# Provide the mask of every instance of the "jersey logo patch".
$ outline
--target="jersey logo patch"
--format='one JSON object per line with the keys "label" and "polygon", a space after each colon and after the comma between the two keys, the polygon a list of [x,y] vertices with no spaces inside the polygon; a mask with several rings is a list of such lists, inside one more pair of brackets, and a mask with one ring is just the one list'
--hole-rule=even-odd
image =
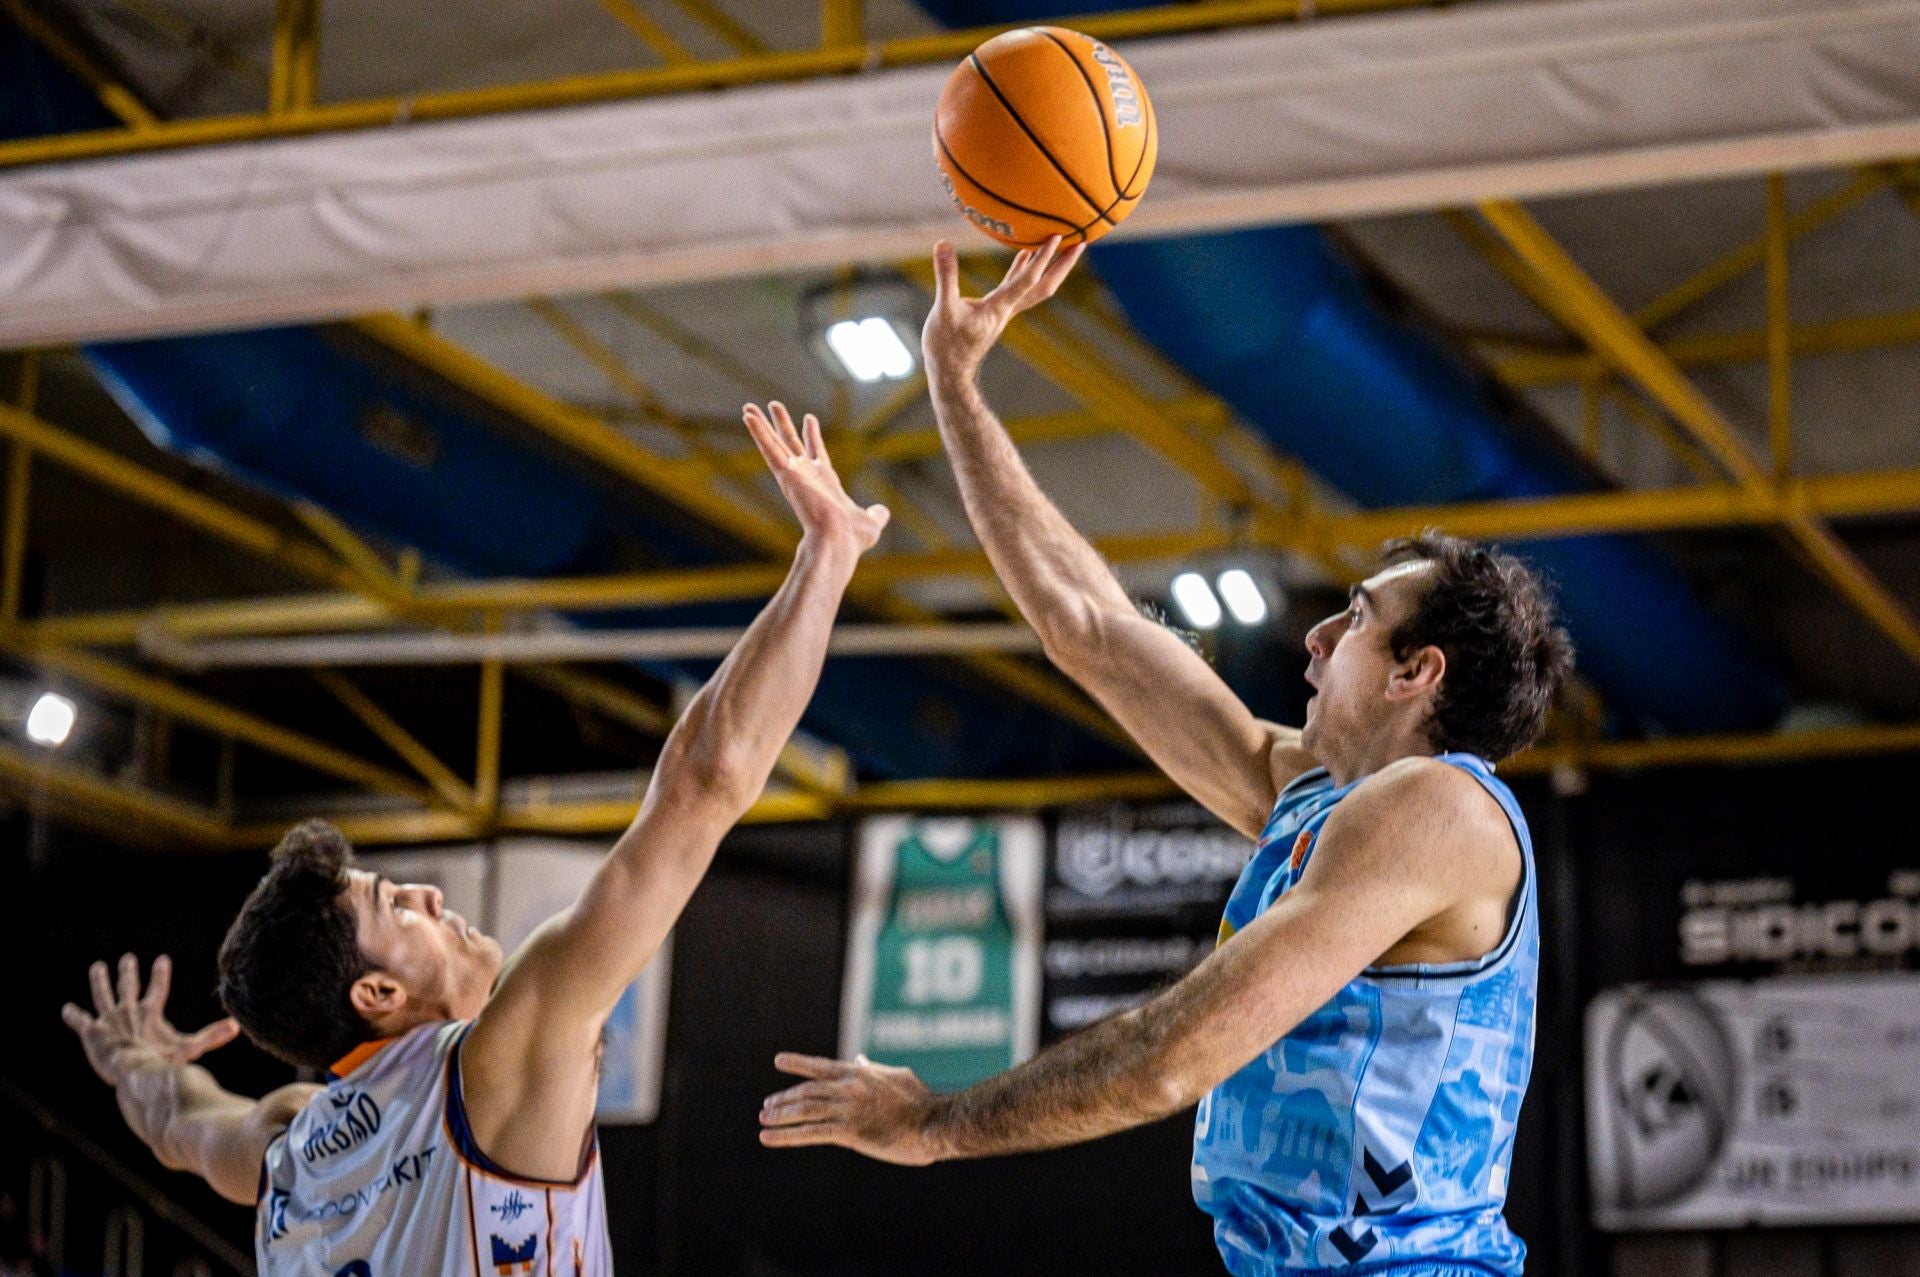
{"label": "jersey logo patch", "polygon": [[1304,828],[1298,835],[1294,843],[1289,860],[1289,872],[1294,875],[1298,875],[1313,841],[1314,831]]}
{"label": "jersey logo patch", "polygon": [[1337,1227],[1330,1233],[1329,1240],[1348,1263],[1356,1263],[1373,1250],[1378,1243],[1378,1234],[1371,1228],[1362,1230],[1357,1236],[1343,1227]]}
{"label": "jersey logo patch", "polygon": [[504,1200],[490,1205],[488,1210],[500,1217],[502,1223],[511,1223],[517,1221],[520,1217],[534,1209],[533,1205],[517,1189],[510,1192]]}
{"label": "jersey logo patch", "polygon": [[538,1242],[537,1232],[517,1245],[511,1245],[497,1236],[490,1235],[492,1262],[501,1277],[511,1277],[513,1273],[530,1274],[533,1270]]}

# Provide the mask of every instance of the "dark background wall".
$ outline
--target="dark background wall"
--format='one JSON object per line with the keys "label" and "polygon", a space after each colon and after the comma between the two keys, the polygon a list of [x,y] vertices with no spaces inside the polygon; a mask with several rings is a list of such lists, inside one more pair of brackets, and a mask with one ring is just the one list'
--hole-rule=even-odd
{"label": "dark background wall", "polygon": [[[678,930],[662,1118],[650,1128],[611,1128],[602,1135],[617,1258],[626,1274],[973,1274],[985,1271],[1219,1272],[1206,1224],[1187,1198],[1188,1115],[1078,1149],[994,1162],[904,1171],[833,1151],[769,1153],[755,1141],[758,1100],[782,1081],[770,1064],[776,1049],[831,1052],[836,1044],[848,866],[848,831],[838,824],[744,830],[729,841]],[[1920,759],[1902,758],[1800,766],[1595,777],[1585,794],[1564,798],[1537,784],[1520,786],[1538,846],[1548,944],[1534,1082],[1522,1123],[1508,1216],[1533,1249],[1530,1271],[1555,1274],[1672,1273],[1698,1277],[1920,1272],[1920,1248],[1909,1229],[1849,1229],[1608,1239],[1587,1230],[1582,1144],[1580,1011],[1591,994],[1618,981],[1676,975],[1678,888],[1686,877],[1782,871],[1853,891],[1848,849],[1913,837],[1903,811],[1920,775]],[[93,1079],[56,1015],[61,1001],[85,998],[85,966],[92,958],[167,950],[177,958],[176,1019],[194,1025],[217,1014],[211,995],[213,955],[227,920],[260,869],[261,857],[210,859],[119,850],[89,836],[45,828],[19,811],[0,819],[0,950],[18,979],[3,1073],[247,1249],[251,1217],[153,1164],[121,1128],[106,1089]],[[20,1193],[26,1154],[48,1142],[0,1104],[0,1193]],[[285,1071],[243,1046],[210,1061],[227,1085],[256,1092],[285,1080]],[[98,1214],[75,1218],[69,1265],[82,1272],[99,1256]]]}

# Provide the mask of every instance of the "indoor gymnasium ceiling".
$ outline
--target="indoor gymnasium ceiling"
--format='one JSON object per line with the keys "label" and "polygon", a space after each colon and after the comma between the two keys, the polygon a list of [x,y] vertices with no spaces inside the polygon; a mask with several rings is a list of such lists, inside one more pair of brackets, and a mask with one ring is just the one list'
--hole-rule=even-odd
{"label": "indoor gymnasium ceiling", "polygon": [[[908,262],[902,271],[739,279],[630,292],[445,308],[428,317],[433,331],[553,399],[587,408],[664,456],[743,453],[738,404],[774,391],[839,423],[913,435],[932,426],[924,396],[897,397],[892,387],[848,387],[830,377],[810,343],[807,309],[851,284],[879,277],[913,308],[925,304]],[[1795,470],[1809,476],[1920,468],[1920,270],[1920,184],[1900,167],[1870,172],[1873,187],[1791,247],[1791,314],[1797,327],[1884,317],[1877,336],[1838,338],[1792,361]],[[418,5],[326,0],[318,100],[486,86],[659,63],[641,39],[594,0]],[[1460,358],[1506,386],[1525,429],[1555,429],[1572,449],[1595,441],[1578,374],[1553,362],[1584,347],[1510,283],[1446,216],[1422,212],[1347,222],[1334,229],[1395,306],[1447,334]],[[1662,537],[1705,594],[1789,657],[1804,718],[1826,721],[1920,718],[1920,684],[1908,660],[1763,528],[1681,532]],[[271,7],[256,0],[65,0],[41,6],[88,35],[159,114],[171,118],[259,109],[271,54]],[[1766,183],[1737,179],[1530,202],[1529,209],[1629,314],[1765,229]],[[51,512],[36,504],[35,535],[90,547],[81,564],[110,565],[126,554],[156,567],[133,598],[89,594],[104,572],[70,567],[50,583],[55,612],[270,591],[236,556],[188,537],[166,540],[99,491],[69,483]],[[1104,429],[1028,450],[1033,469],[1078,525],[1103,536],[1196,527],[1231,517],[1185,473],[1133,436]],[[887,549],[906,552],[972,544],[943,460],[926,449],[872,468],[867,493],[912,507],[890,530]],[[1130,334],[1092,277],[1054,305],[1065,328],[1103,351],[1105,370],[1159,402],[1192,395],[1193,387]],[[98,440],[292,527],[282,509],[151,452],[69,357],[49,364],[55,402]],[[1627,405],[1631,391],[1602,397],[1595,463],[1622,487],[1676,487],[1698,477]],[[1768,449],[1768,369],[1749,341],[1744,353],[1688,367],[1694,382],[1762,457]],[[1660,341],[1762,333],[1767,315],[1763,274],[1753,269],[1657,326]],[[1848,546],[1909,607],[1920,604],[1920,524],[1906,515],[1846,524]],[[988,394],[1010,420],[1073,415],[1080,406],[1041,365],[1002,350],[987,369]],[[815,5],[726,0],[724,14],[769,48],[802,48],[819,39]],[[1335,584],[1310,560],[1274,553],[1268,569],[1301,599],[1284,624],[1292,639]],[[725,56],[730,44],[687,3],[637,5],[695,56]],[[910,581],[901,592],[919,605],[980,616],[996,595],[962,579]],[[865,17],[876,39],[932,31],[935,25],[905,0],[870,0]],[[1791,205],[1802,210],[1863,181],[1847,171],[1798,174],[1787,182]],[[1161,598],[1178,559],[1122,564],[1130,587]],[[630,739],[601,737],[579,751],[578,766],[615,766],[637,748]],[[229,679],[235,698],[291,696],[287,681]],[[1273,490],[1258,466],[1229,451],[1227,462],[1260,492]],[[385,681],[397,704],[441,683]],[[517,714],[563,716],[556,704],[528,703]],[[1328,510],[1350,509],[1337,493],[1318,490]],[[770,495],[748,462],[743,481]],[[324,722],[325,705],[294,701]]]}

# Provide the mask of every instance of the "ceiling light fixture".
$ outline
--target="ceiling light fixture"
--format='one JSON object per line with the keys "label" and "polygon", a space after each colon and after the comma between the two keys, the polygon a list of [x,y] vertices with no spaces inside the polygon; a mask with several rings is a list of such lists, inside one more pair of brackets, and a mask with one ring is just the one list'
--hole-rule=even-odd
{"label": "ceiling light fixture", "polygon": [[824,333],[827,345],[847,373],[861,383],[904,379],[913,372],[915,365],[913,354],[891,322],[882,316],[870,316],[859,320],[841,320],[830,325]]}
{"label": "ceiling light fixture", "polygon": [[918,290],[901,276],[888,272],[861,272],[847,278],[824,282],[807,289],[800,298],[799,310],[803,333],[817,359],[835,378],[867,385],[908,378],[915,372],[920,328],[925,306]]}
{"label": "ceiling light fixture", "polygon": [[38,744],[52,748],[60,746],[68,739],[77,718],[77,708],[72,700],[53,692],[45,692],[36,700],[27,717],[25,728],[28,739]]}
{"label": "ceiling light fixture", "polygon": [[1265,598],[1252,575],[1246,569],[1235,567],[1222,572],[1217,578],[1216,585],[1219,595],[1236,622],[1248,626],[1257,625],[1268,617],[1269,611]]}
{"label": "ceiling light fixture", "polygon": [[1189,625],[1200,630],[1211,630],[1219,625],[1223,615],[1220,603],[1204,578],[1198,572],[1182,572],[1173,579],[1171,589],[1175,601]]}

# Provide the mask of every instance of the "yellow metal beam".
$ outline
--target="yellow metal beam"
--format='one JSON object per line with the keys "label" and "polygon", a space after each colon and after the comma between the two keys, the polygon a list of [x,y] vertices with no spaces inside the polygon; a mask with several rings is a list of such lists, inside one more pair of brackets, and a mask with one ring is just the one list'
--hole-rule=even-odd
{"label": "yellow metal beam", "polygon": [[264,521],[243,514],[103,448],[77,438],[28,413],[0,403],[0,435],[31,448],[41,456],[208,533],[323,584],[341,587],[354,585],[352,575],[317,548],[293,538]]}
{"label": "yellow metal beam", "polygon": [[675,5],[699,22],[717,37],[739,53],[763,53],[768,50],[765,42],[730,16],[711,0],[672,0]]}
{"label": "yellow metal beam", "polygon": [[729,464],[706,443],[696,426],[661,400],[652,388],[629,368],[613,349],[605,344],[555,302],[542,297],[527,301],[528,308],[638,409],[645,419],[665,428],[677,437],[695,464],[707,477],[725,484],[745,506],[768,518],[781,518],[779,499],[750,477],[764,471],[764,461],[749,468]]}
{"label": "yellow metal beam", "polygon": [[25,445],[16,443],[10,446],[7,472],[4,544],[0,546],[0,622],[10,625],[19,621],[23,595],[33,452]]}
{"label": "yellow metal beam", "polygon": [[347,526],[327,510],[311,502],[297,500],[291,504],[296,517],[323,543],[332,549],[356,580],[362,593],[369,595],[384,605],[403,608],[409,593],[381,556]]}
{"label": "yellow metal beam", "polygon": [[1624,409],[1626,413],[1650,432],[1702,482],[1718,486],[1722,480],[1722,472],[1693,438],[1683,432],[1665,415],[1645,402],[1634,388],[1610,380],[1605,383],[1607,397]]}
{"label": "yellow metal beam", "polygon": [[[482,662],[480,670],[477,745],[473,806],[479,812],[490,820],[499,808],[503,738],[504,683],[505,665],[498,659]],[[497,633],[500,628],[499,616],[489,617],[485,628],[487,633]]]}
{"label": "yellow metal beam", "polygon": [[[1640,383],[1746,490],[1765,490],[1768,479],[1725,418],[1631,319],[1617,306],[1525,210],[1513,202],[1497,201],[1481,205],[1481,212],[1521,258],[1551,287],[1559,315],[1622,373]],[[1789,516],[1780,524],[1804,553],[1816,572],[1914,661],[1920,664],[1920,620],[1865,569],[1824,523],[1810,516]]]}
{"label": "yellow metal beam", "polygon": [[669,65],[688,65],[696,60],[692,54],[662,26],[630,0],[600,0],[601,6],[640,39],[657,56]]}
{"label": "yellow metal beam", "polygon": [[[521,675],[584,708],[592,710],[650,736],[665,737],[675,722],[671,713],[610,680],[563,666],[528,666],[517,669]],[[775,767],[775,775],[807,793],[839,797],[849,793],[853,782],[852,762],[843,750],[822,745],[810,747],[798,740],[790,740],[783,748]]]}
{"label": "yellow metal beam", "polygon": [[475,807],[475,793],[443,762],[357,686],[336,670],[318,668],[311,671],[315,679],[379,739],[410,765],[419,776],[429,784],[447,806],[464,811]]}
{"label": "yellow metal beam", "polygon": [[821,45],[827,48],[857,46],[863,41],[864,15],[864,0],[822,0]]}
{"label": "yellow metal beam", "polygon": [[213,810],[138,787],[100,777],[69,764],[0,744],[0,786],[35,804],[45,804],[52,814],[118,838],[126,838],[131,830],[141,830],[173,841],[212,849],[225,846],[230,832]]}
{"label": "yellow metal beam", "polygon": [[1791,475],[1791,355],[1788,264],[1788,209],[1785,177],[1776,173],[1767,179],[1766,258],[1768,358],[1769,368],[1769,429],[1774,480],[1782,481]]}
{"label": "yellow metal beam", "polygon": [[607,293],[600,296],[601,300],[631,321],[690,358],[734,382],[749,393],[749,397],[763,402],[783,398],[786,392],[755,369],[630,293]]}
{"label": "yellow metal beam", "polygon": [[1431,526],[1468,538],[1509,541],[1604,534],[1772,524],[1799,518],[1822,520],[1920,511],[1920,469],[1799,479],[1747,489],[1725,483],[1665,489],[1618,491],[1541,498],[1363,512],[1329,517],[1323,527],[1330,538],[1360,549]]}
{"label": "yellow metal beam", "polygon": [[[862,441],[863,450],[880,433],[888,430],[906,413],[926,401],[927,383],[924,368],[916,367],[913,373],[889,393],[885,399],[849,424],[847,431]],[[863,457],[872,455],[863,451]]]}
{"label": "yellow metal beam", "polygon": [[[1791,518],[1845,519],[1920,512],[1920,469],[1794,479],[1753,489],[1721,484],[1321,515],[1311,534],[1327,545],[1368,552],[1388,538],[1432,526],[1473,538],[1503,540],[1768,524]],[[500,611],[621,609],[767,597],[783,578],[782,570],[767,564],[609,576],[427,586],[412,602],[421,617],[495,609]],[[358,595],[314,594],[52,618],[24,627],[43,642],[100,646],[132,645],[148,626],[158,626],[184,639],[275,635],[361,629],[394,624],[394,613]],[[958,576],[986,577],[992,570],[981,551],[950,550],[872,556],[861,572],[876,585]],[[1096,548],[1113,563],[1176,559],[1231,548],[1234,539],[1225,531],[1179,531],[1097,539]],[[1289,520],[1257,515],[1246,531],[1246,542],[1278,549],[1296,549],[1299,533]]]}
{"label": "yellow metal beam", "polygon": [[[10,625],[19,619],[23,590],[31,482],[32,450],[25,444],[16,442],[10,445],[7,477],[4,543],[0,545],[0,622]],[[20,358],[17,403],[20,410],[30,414],[36,410],[39,386],[40,358],[38,351],[27,351]]]}
{"label": "yellow metal beam", "polygon": [[[1787,331],[1789,352],[1795,356],[1822,355],[1920,343],[1920,311],[1906,311],[1791,326]],[[1691,368],[1762,362],[1770,358],[1770,332],[1762,328],[1736,333],[1691,335],[1663,340],[1658,346],[1678,367]],[[1504,382],[1519,389],[1576,383],[1607,372],[1604,359],[1588,352],[1530,352],[1495,358],[1491,365]]]}
{"label": "yellow metal beam", "polygon": [[373,628],[395,624],[399,619],[389,608],[360,594],[316,594],[260,598],[59,616],[28,624],[25,628],[41,641],[82,646],[125,646],[135,644],[151,628],[184,639],[240,635],[262,636]]}
{"label": "yellow metal beam", "polygon": [[861,786],[850,805],[859,810],[884,809],[930,810],[950,809],[1039,808],[1088,802],[1162,798],[1179,793],[1171,781],[1159,773],[1123,773],[1093,776],[1072,776],[1002,780],[963,780],[943,779],[884,782]]}
{"label": "yellow metal beam", "polygon": [[461,388],[502,409],[591,460],[679,505],[682,509],[762,553],[785,554],[797,540],[788,526],[743,508],[716,488],[695,463],[673,461],[653,454],[590,413],[552,398],[489,364],[459,346],[400,317],[388,315],[358,321],[357,329]]}
{"label": "yellow metal beam", "polygon": [[1502,774],[1538,774],[1566,764],[1598,771],[1625,771],[1699,765],[1746,766],[1833,757],[1920,751],[1920,724],[1851,726],[1807,731],[1665,738],[1645,741],[1600,741],[1582,744],[1542,745],[1499,764]]}
{"label": "yellow metal beam", "polygon": [[[1666,323],[1749,272],[1764,265],[1769,237],[1763,234],[1729,252],[1655,298],[1632,314],[1633,322],[1643,330],[1652,330]],[[1814,202],[1786,219],[1784,233],[1789,242],[1824,226],[1887,184],[1887,174],[1877,168],[1863,171],[1841,189]]]}
{"label": "yellow metal beam", "polygon": [[[141,129],[111,129],[0,143],[0,167],[68,161],[151,150],[211,145],[629,99],[716,88],[857,73],[883,67],[945,63],[958,60],[1004,25],[891,40],[557,79],[538,83],[395,96],[315,105],[303,111],[208,117],[160,123]],[[1076,27],[1097,39],[1114,40],[1297,19],[1307,7],[1321,17],[1425,6],[1436,0],[1204,0],[1075,18]]]}
{"label": "yellow metal beam", "polygon": [[103,106],[131,131],[140,132],[153,128],[159,121],[139,98],[93,56],[23,0],[0,0],[0,13],[37,42],[69,71],[86,84]]}
{"label": "yellow metal beam", "polygon": [[[1828,729],[1804,732],[1688,737],[1626,742],[1563,742],[1530,750],[1501,764],[1502,774],[1530,775],[1569,765],[1592,771],[1631,771],[1681,766],[1773,764],[1797,760],[1920,750],[1920,723]],[[1097,801],[1150,801],[1178,793],[1170,780],[1154,772],[976,781],[920,780],[866,784],[841,803],[791,790],[769,789],[744,823],[809,821],[874,810],[953,810],[1037,809]],[[638,806],[637,786],[634,798],[508,805],[500,814],[498,828],[531,833],[580,834],[617,832],[630,822]],[[481,835],[478,825],[454,813],[408,812],[330,816],[355,842],[363,844],[448,841]],[[238,829],[230,841],[239,846],[269,845],[283,831],[271,825]]]}
{"label": "yellow metal beam", "polygon": [[255,746],[330,775],[376,791],[431,802],[430,793],[416,781],[299,732],[288,729],[204,695],[93,655],[69,648],[20,641],[10,636],[0,638],[0,650],[23,662],[51,670],[123,700],[147,706],[176,719]]}
{"label": "yellow metal beam", "polygon": [[301,116],[311,110],[315,101],[320,37],[321,0],[277,0],[269,89],[269,117],[288,118]]}

